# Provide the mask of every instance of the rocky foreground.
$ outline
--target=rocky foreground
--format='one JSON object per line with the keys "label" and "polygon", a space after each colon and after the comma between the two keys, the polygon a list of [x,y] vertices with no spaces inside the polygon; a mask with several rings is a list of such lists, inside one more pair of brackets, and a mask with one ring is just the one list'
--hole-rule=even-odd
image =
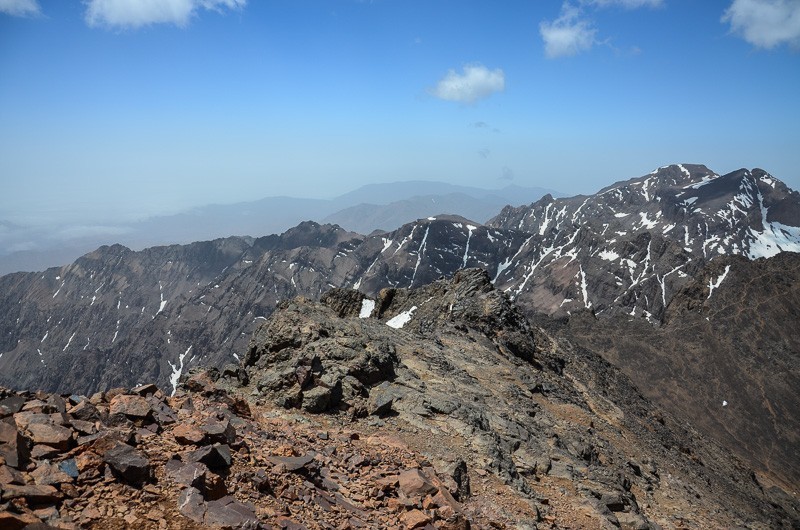
{"label": "rocky foreground", "polygon": [[800,523],[796,502],[779,488],[766,489],[742,462],[648,402],[623,374],[594,354],[529,323],[504,293],[494,290],[485,271],[465,269],[454,277],[416,290],[386,289],[373,301],[357,291],[332,290],[318,302],[300,298],[285,303],[256,331],[241,365],[189,374],[171,397],[151,385],[100,392],[88,397],[0,390],[0,528],[151,528],[427,529],[511,528],[796,528]]}

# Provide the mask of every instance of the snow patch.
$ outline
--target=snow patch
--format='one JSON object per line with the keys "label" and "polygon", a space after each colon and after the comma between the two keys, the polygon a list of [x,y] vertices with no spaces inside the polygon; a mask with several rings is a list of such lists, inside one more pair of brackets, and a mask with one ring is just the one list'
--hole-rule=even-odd
{"label": "snow patch", "polygon": [[370,317],[375,307],[375,301],[370,299],[365,298],[362,302],[362,304],[359,315],[359,318],[366,318]]}
{"label": "snow patch", "polygon": [[611,250],[603,249],[598,255],[599,258],[609,261],[613,261],[618,260],[620,256],[615,251]]}
{"label": "snow patch", "polygon": [[649,220],[649,218],[646,212],[640,212],[639,215],[641,219],[642,225],[642,227],[646,227],[648,229],[652,229],[657,225],[657,221],[653,220],[653,221]]}
{"label": "snow patch", "polygon": [[417,308],[417,306],[412,306],[410,309],[402,312],[385,323],[389,326],[396,329],[400,329],[411,320],[413,313]]}
{"label": "snow patch", "polygon": [[627,213],[616,213],[613,215],[617,218],[623,218],[628,216],[629,215],[631,214]]}

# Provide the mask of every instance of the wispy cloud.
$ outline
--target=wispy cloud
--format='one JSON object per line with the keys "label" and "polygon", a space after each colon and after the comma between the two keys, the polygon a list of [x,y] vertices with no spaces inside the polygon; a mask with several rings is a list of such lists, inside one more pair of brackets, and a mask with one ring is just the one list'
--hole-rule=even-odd
{"label": "wispy cloud", "polygon": [[4,13],[9,15],[22,17],[39,15],[42,12],[36,0],[0,0],[0,13]]}
{"label": "wispy cloud", "polygon": [[445,100],[471,104],[488,97],[494,93],[501,92],[505,89],[505,77],[502,69],[490,70],[482,65],[475,64],[464,66],[461,74],[451,69],[429,92],[436,97]]}
{"label": "wispy cloud", "polygon": [[627,9],[650,8],[656,8],[664,5],[664,0],[578,0],[577,5],[566,0],[563,4],[558,18],[552,21],[542,21],[539,26],[540,33],[545,45],[545,55],[549,58],[555,58],[573,56],[589,50],[595,45],[601,42],[597,37],[598,31],[592,18],[585,12],[598,9],[616,7]]}
{"label": "wispy cloud", "polygon": [[739,35],[747,42],[758,48],[771,49],[781,45],[786,44],[796,49],[800,49],[800,1],[794,0],[734,0],[722,17],[722,22],[729,23],[732,32]]}
{"label": "wispy cloud", "polygon": [[244,8],[247,0],[84,0],[87,7],[85,17],[88,26],[104,26],[118,28],[138,28],[144,26],[163,23],[174,24],[181,27],[186,26],[199,9],[211,10],[221,12],[227,9],[231,10]]}
{"label": "wispy cloud", "polygon": [[597,31],[590,20],[583,17],[580,8],[566,2],[562,5],[560,17],[553,21],[542,21],[539,26],[540,34],[545,44],[545,53],[548,58],[554,58],[572,56],[590,49],[596,42],[596,35]]}

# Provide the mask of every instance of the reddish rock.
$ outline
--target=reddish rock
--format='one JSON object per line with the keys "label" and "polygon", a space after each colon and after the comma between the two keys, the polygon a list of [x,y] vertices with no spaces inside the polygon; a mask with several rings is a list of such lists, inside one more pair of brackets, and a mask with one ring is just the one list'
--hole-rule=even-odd
{"label": "reddish rock", "polygon": [[4,530],[20,530],[30,525],[41,523],[41,520],[31,514],[26,513],[22,514],[17,514],[4,510],[0,510],[0,527]]}
{"label": "reddish rock", "polygon": [[70,429],[59,425],[47,424],[33,423],[28,426],[27,430],[32,440],[36,444],[41,444],[49,446],[60,451],[65,451],[69,449],[73,441],[72,432]]}
{"label": "reddish rock", "polygon": [[185,424],[180,424],[175,427],[172,432],[174,437],[177,442],[183,445],[201,445],[205,438],[205,433],[193,425]]}
{"label": "reddish rock", "polygon": [[407,530],[424,527],[426,525],[431,522],[431,518],[423,512],[417,509],[405,512],[400,515],[400,520],[402,527]]}
{"label": "reddish rock", "polygon": [[433,495],[438,491],[437,487],[433,485],[426,475],[420,469],[411,469],[402,472],[398,477],[399,489],[408,497],[421,497],[429,494]]}
{"label": "reddish rock", "polygon": [[28,503],[33,504],[53,503],[63,498],[63,495],[54,487],[50,485],[23,485],[9,484],[3,486],[2,496],[2,500],[6,501],[19,498],[25,498]]}
{"label": "reddish rock", "polygon": [[145,398],[138,395],[118,395],[111,400],[109,411],[110,415],[118,414],[122,414],[132,419],[143,419],[151,415],[151,407]]}
{"label": "reddish rock", "polygon": [[5,465],[0,465],[0,487],[4,484],[24,484],[25,482],[21,473],[17,470],[9,466]]}
{"label": "reddish rock", "polygon": [[72,478],[64,472],[56,465],[45,462],[41,462],[37,466],[35,470],[31,472],[31,476],[37,485],[51,485],[72,482]]}
{"label": "reddish rock", "polygon": [[100,414],[95,405],[88,400],[83,400],[69,410],[68,412],[74,419],[90,422],[94,422],[100,420]]}
{"label": "reddish rock", "polygon": [[156,394],[160,392],[159,388],[154,384],[145,384],[131,389],[131,392],[140,396],[145,397]]}

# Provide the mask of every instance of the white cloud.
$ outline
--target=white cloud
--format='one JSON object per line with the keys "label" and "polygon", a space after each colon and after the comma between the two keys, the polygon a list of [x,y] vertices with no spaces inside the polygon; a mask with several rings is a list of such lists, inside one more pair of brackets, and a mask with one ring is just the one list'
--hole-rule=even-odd
{"label": "white cloud", "polygon": [[731,31],[742,36],[745,40],[756,47],[770,49],[783,44],[787,44],[793,48],[800,49],[800,0],[734,0],[722,17],[722,22],[730,23]]}
{"label": "white cloud", "polygon": [[3,13],[14,16],[32,16],[40,14],[41,10],[36,0],[0,0],[0,13]]}
{"label": "white cloud", "polygon": [[445,77],[438,82],[435,88],[431,89],[431,94],[440,99],[465,103],[473,103],[480,99],[485,98],[496,92],[502,92],[505,87],[505,78],[502,69],[490,70],[482,65],[466,65],[463,69],[463,73],[459,74],[453,70],[449,70]]}
{"label": "white cloud", "polygon": [[103,26],[129,28],[136,28],[152,24],[169,23],[179,26],[186,26],[191,18],[199,8],[220,12],[224,9],[238,9],[245,6],[247,0],[85,0],[87,7],[85,18],[87,23],[91,26]]}
{"label": "white cloud", "polygon": [[552,58],[571,56],[590,49],[596,42],[596,30],[589,19],[583,18],[580,9],[565,2],[562,6],[561,15],[554,21],[541,21],[540,26],[540,33],[545,45],[545,53],[547,57]]}

